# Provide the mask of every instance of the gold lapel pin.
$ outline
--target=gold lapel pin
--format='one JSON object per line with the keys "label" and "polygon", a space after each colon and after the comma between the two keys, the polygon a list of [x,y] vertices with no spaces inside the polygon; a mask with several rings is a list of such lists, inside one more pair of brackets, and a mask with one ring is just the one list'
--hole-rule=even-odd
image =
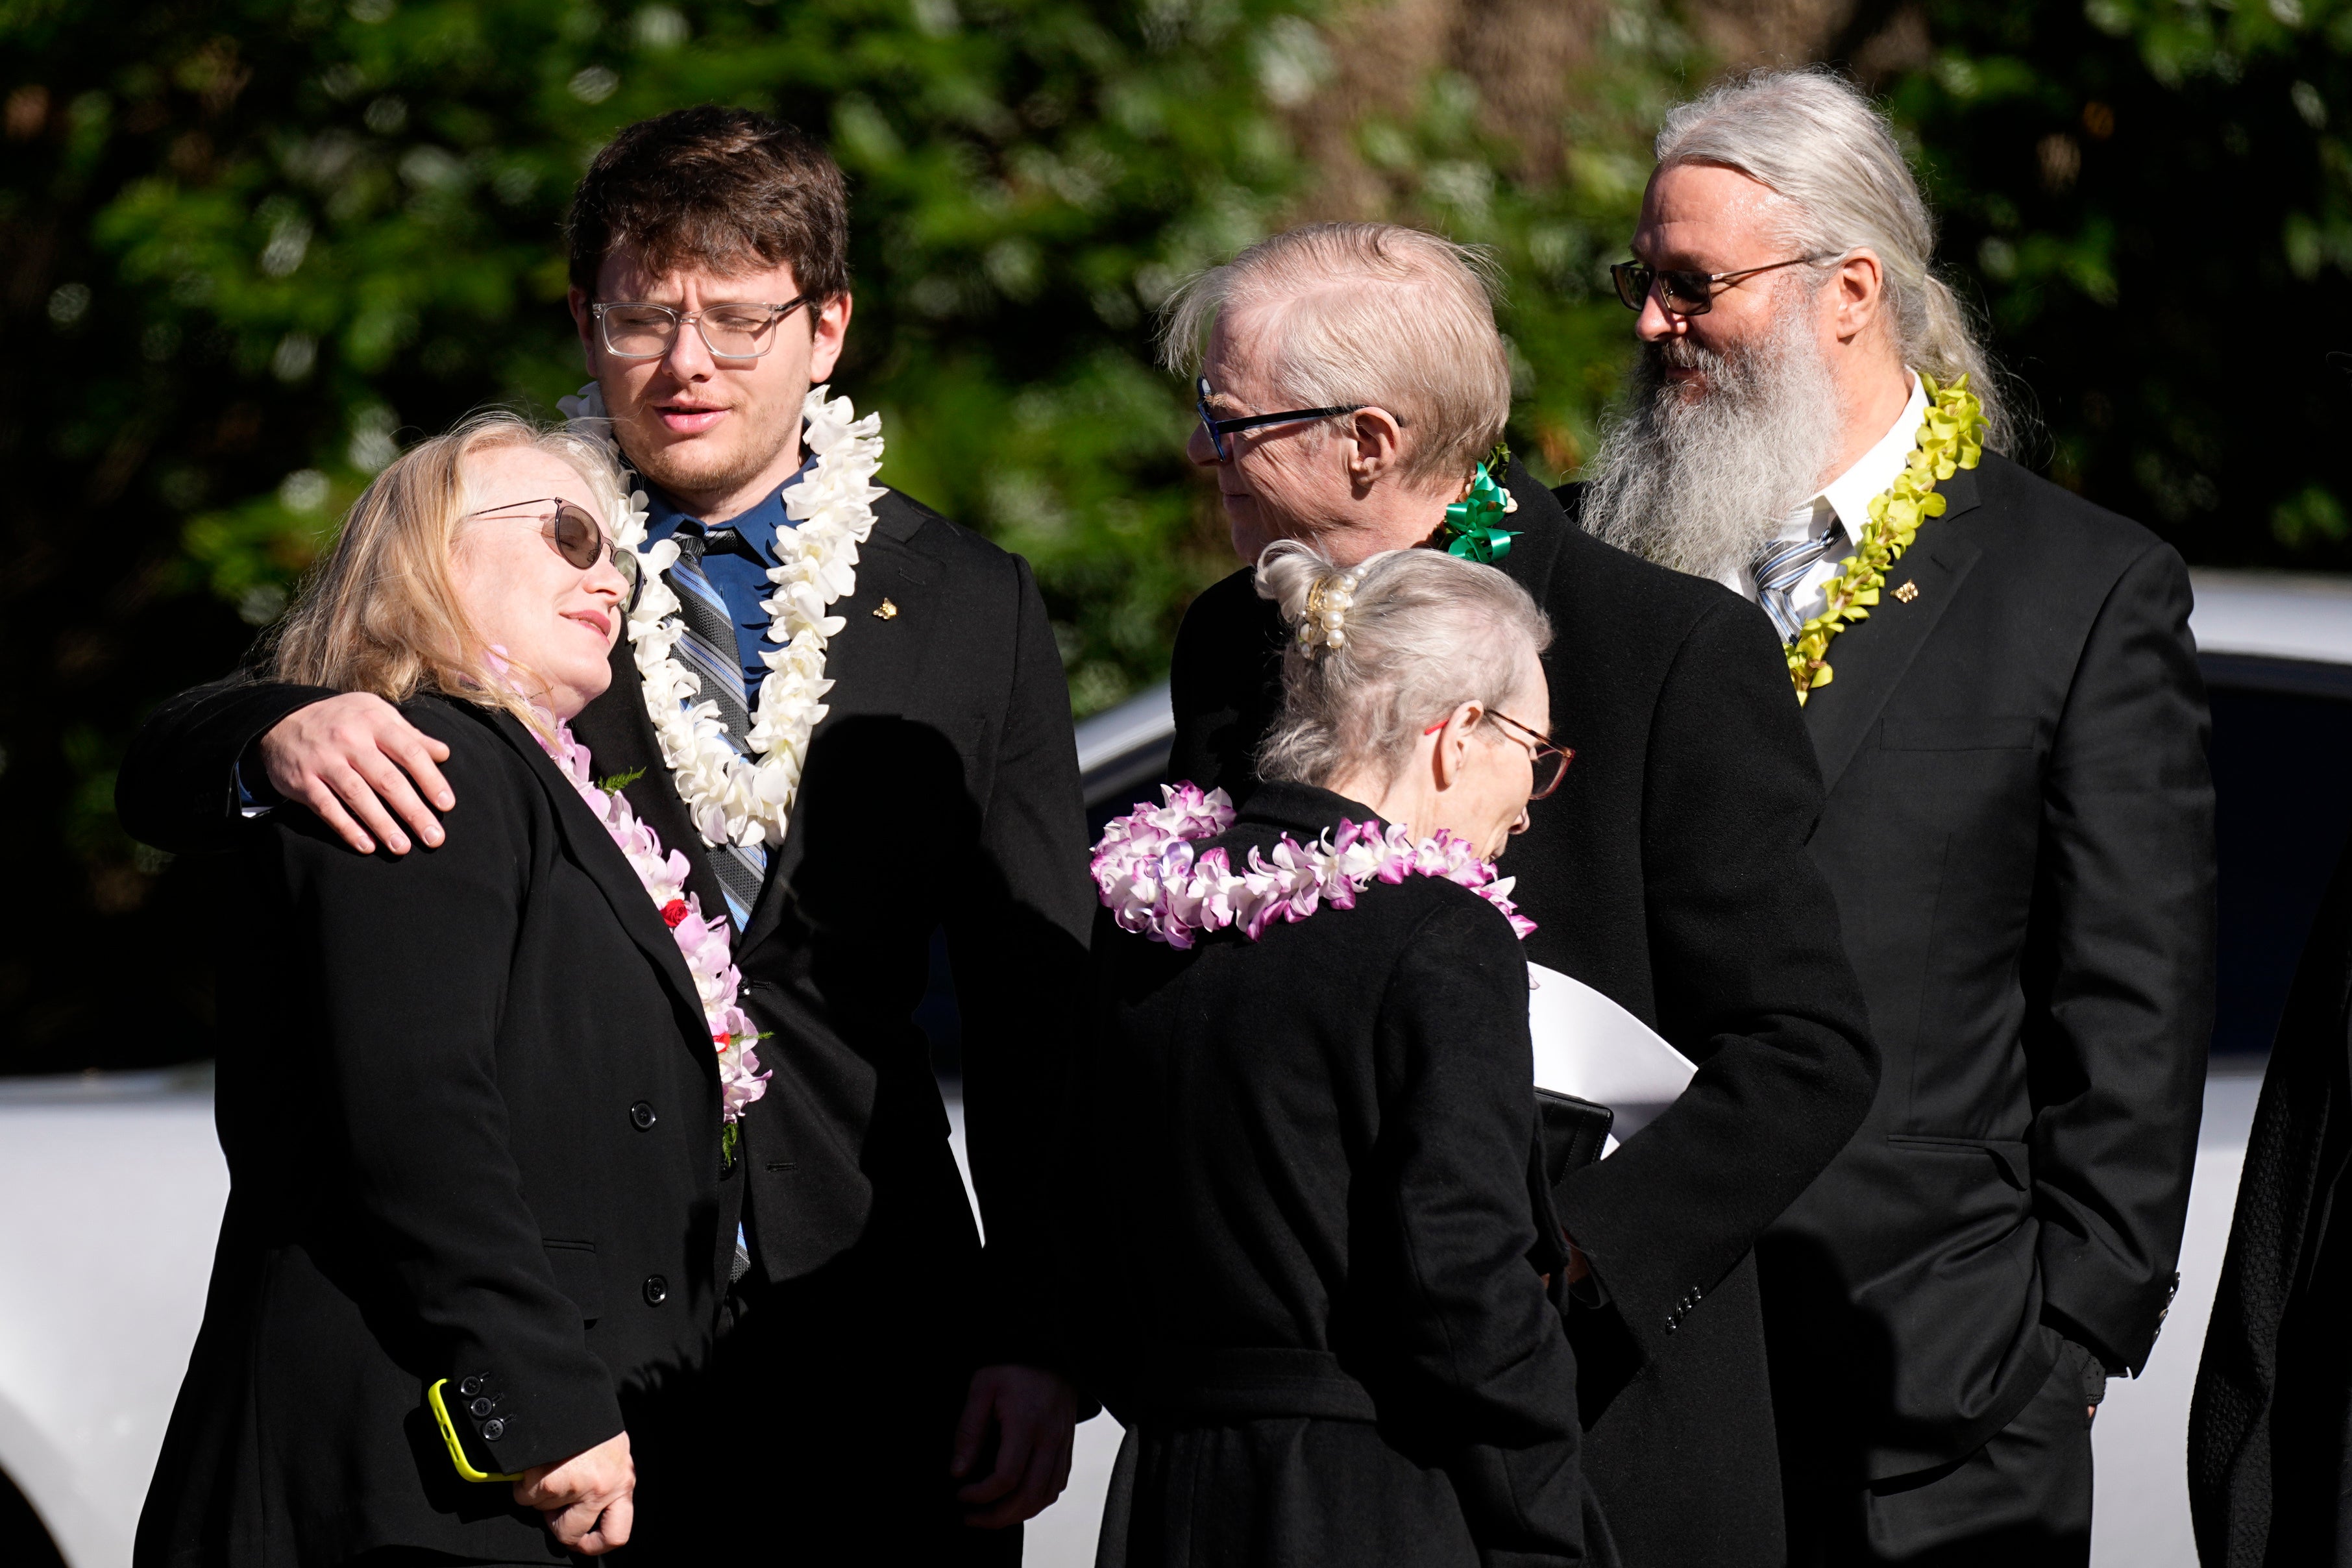
{"label": "gold lapel pin", "polygon": [[1903,584],[1893,591],[1895,599],[1906,605],[1916,600],[1920,595],[1915,581],[1906,579]]}
{"label": "gold lapel pin", "polygon": [[877,618],[887,620],[894,618],[900,613],[891,599],[885,597],[872,614]]}

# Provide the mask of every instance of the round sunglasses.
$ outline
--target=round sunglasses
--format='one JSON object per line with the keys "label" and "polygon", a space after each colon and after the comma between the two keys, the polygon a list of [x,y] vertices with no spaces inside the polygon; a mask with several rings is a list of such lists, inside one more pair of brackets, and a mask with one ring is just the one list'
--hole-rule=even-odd
{"label": "round sunglasses", "polygon": [[[566,563],[583,573],[593,569],[601,559],[609,560],[627,584],[633,598],[638,583],[639,563],[635,552],[620,548],[608,539],[591,513],[575,503],[558,498],[541,498],[500,505],[467,515],[468,519],[530,521],[541,523],[543,537]],[[522,509],[552,507],[552,513],[527,511]]]}

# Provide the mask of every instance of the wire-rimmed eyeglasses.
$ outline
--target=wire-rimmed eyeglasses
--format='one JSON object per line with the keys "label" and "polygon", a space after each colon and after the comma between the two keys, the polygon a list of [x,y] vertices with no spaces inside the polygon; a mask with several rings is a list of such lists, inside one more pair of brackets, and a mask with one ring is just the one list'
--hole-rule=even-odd
{"label": "wire-rimmed eyeglasses", "polygon": [[1782,268],[1824,259],[1816,256],[1806,256],[1735,271],[1714,273],[1694,270],[1654,268],[1638,259],[1612,264],[1609,270],[1622,303],[1631,310],[1641,311],[1654,285],[1664,309],[1677,315],[1695,316],[1709,312],[1718,285],[1728,289],[1749,277]]}
{"label": "wire-rimmed eyeglasses", "polygon": [[711,305],[698,312],[682,312],[673,308],[645,302],[607,302],[590,305],[590,314],[598,323],[605,350],[620,359],[658,358],[669,353],[683,324],[692,323],[714,358],[751,359],[765,356],[775,343],[774,327],[796,310],[812,303],[812,297],[804,294],[784,303],[732,302]]}
{"label": "wire-rimmed eyeglasses", "polygon": [[[1545,799],[1557,790],[1576,753],[1572,749],[1554,744],[1545,733],[1495,709],[1485,710],[1490,717],[1523,733],[1510,738],[1529,748],[1534,785],[1528,797],[1530,801]],[[1434,733],[1449,721],[1451,715],[1424,729],[1423,735]]]}
{"label": "wire-rimmed eyeglasses", "polygon": [[1545,733],[1496,710],[1488,710],[1494,719],[1521,732],[1517,738],[1530,750],[1535,784],[1528,799],[1540,801],[1554,793],[1564,779],[1566,770],[1576,755],[1573,749],[1553,743]]}
{"label": "wire-rimmed eyeglasses", "polygon": [[1214,417],[1207,400],[1213,395],[1208,378],[1201,375],[1196,382],[1197,405],[1200,421],[1220,462],[1233,460],[1226,436],[1245,429],[1278,424],[1324,418],[1360,412],[1366,405],[1293,410],[1226,418]]}

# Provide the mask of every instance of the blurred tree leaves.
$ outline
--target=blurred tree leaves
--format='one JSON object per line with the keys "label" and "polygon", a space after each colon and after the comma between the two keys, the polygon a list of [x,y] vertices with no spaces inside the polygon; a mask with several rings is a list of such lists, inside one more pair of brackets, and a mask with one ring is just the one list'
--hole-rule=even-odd
{"label": "blurred tree leaves", "polygon": [[[1293,0],[693,0],[615,9],[568,0],[216,0],[209,5],[0,0],[0,336],[17,372],[0,391],[0,451],[9,473],[9,642],[26,676],[0,695],[0,799],[36,831],[1,849],[12,886],[57,889],[62,919],[0,959],[0,1015],[17,1026],[20,1059],[45,1059],[95,1016],[113,949],[168,950],[171,918],[148,908],[156,860],[124,838],[108,809],[114,759],[148,703],[226,667],[315,555],[340,510],[409,437],[493,399],[548,406],[582,379],[562,296],[562,216],[584,162],[619,125],[678,105],[716,100],[767,109],[832,139],[853,180],[857,316],[838,384],[883,414],[892,447],[883,478],[1031,556],[1056,618],[1081,709],[1102,706],[1157,674],[1189,592],[1228,569],[1182,468],[1190,395],[1150,366],[1150,316],[1176,279],[1258,236],[1300,170],[1276,104],[1296,86],[1297,41],[1315,37]],[[155,1008],[181,1030],[110,1047],[113,1058],[184,1055],[205,955],[170,952]]]}
{"label": "blurred tree leaves", "polygon": [[[223,926],[202,876],[129,842],[110,814],[113,770],[137,719],[160,697],[229,668],[320,548],[341,506],[411,437],[491,400],[550,406],[582,378],[562,302],[562,216],[585,159],[621,124],[685,103],[762,107],[828,137],[852,178],[856,316],[837,386],[886,416],[886,479],[1031,557],[1048,597],[1081,713],[1158,677],[1190,594],[1232,568],[1222,530],[1181,458],[1191,395],[1150,363],[1152,313],[1179,279],[1296,216],[1397,216],[1496,248],[1517,393],[1512,443],[1548,479],[1581,467],[1633,343],[1604,266],[1625,253],[1659,112],[1719,67],[1727,0],[683,0],[633,6],[549,0],[0,0],[0,468],[10,569],[0,580],[0,630],[17,678],[0,686],[0,875],[31,895],[0,967],[0,1068],[179,1059],[204,1051],[205,936]],[[1810,47],[1888,95],[1943,214],[1945,259],[1986,308],[2000,355],[2032,389],[2049,435],[2026,459],[2210,562],[2352,567],[2338,430],[2347,405],[2319,351],[2352,345],[2351,0],[1832,0]]]}
{"label": "blurred tree leaves", "polygon": [[2352,347],[2352,170],[2344,134],[2352,118],[2352,6],[2336,0],[2098,0],[2054,5],[2026,0],[1937,0],[1909,18],[1923,25],[1924,60],[1892,82],[1892,105],[1915,135],[1944,222],[1944,256],[1975,279],[2007,365],[2030,386],[2048,430],[2036,459],[2062,482],[2161,531],[2196,563],[2352,567],[2345,507],[2345,387],[2322,351]]}

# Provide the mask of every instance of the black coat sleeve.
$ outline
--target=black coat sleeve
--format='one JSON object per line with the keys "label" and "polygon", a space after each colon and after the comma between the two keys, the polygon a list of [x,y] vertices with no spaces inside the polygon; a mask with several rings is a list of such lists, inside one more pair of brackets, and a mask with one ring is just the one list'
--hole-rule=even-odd
{"label": "black coat sleeve", "polygon": [[1380,1016],[1381,1060],[1393,1064],[1398,1081],[1385,1088],[1375,1165],[1388,1213],[1357,1263],[1395,1305],[1392,1342],[1416,1430],[1441,1452],[1485,1561],[1528,1565],[1582,1562],[1585,1551],[1574,1360],[1549,1293],[1528,1258],[1539,1247],[1526,1174],[1535,1121],[1524,958],[1508,926],[1495,911],[1460,901],[1423,920],[1389,980]]}
{"label": "black coat sleeve", "polygon": [[[163,702],[150,715],[131,740],[118,776],[115,807],[124,829],[137,839],[173,853],[219,852],[234,847],[240,808],[235,769],[255,742],[294,710],[336,694],[330,689],[257,680],[240,675],[183,693]],[[247,779],[247,788],[264,787],[265,780]]]}
{"label": "black coat sleeve", "polygon": [[982,1329],[982,1354],[992,1363],[1065,1364],[1052,1328],[1051,1150],[1088,984],[1087,949],[1095,898],[1087,871],[1086,830],[1066,679],[1044,604],[1025,563],[1016,562],[1014,675],[981,826],[976,858],[944,919],[961,1016],[967,1146],[985,1232],[983,1298],[994,1321]]}
{"label": "black coat sleeve", "polygon": [[[580,1453],[624,1429],[611,1374],[588,1347],[578,1308],[558,1289],[511,1147],[497,1042],[534,852],[528,802],[540,789],[493,735],[447,710],[423,704],[405,710],[412,721],[452,747],[445,771],[464,804],[443,847],[360,857],[299,806],[247,829],[270,847],[291,909],[289,930],[309,944],[295,971],[315,976],[317,1075],[363,1229],[395,1299],[384,1304],[437,1352],[433,1377],[480,1377],[510,1415],[503,1438],[486,1445],[495,1471],[511,1473]],[[315,1138],[323,1129],[288,1127],[286,1137]]]}
{"label": "black coat sleeve", "polygon": [[1656,702],[1643,805],[1643,858],[1660,1029],[1696,1059],[1699,1070],[1677,1101],[1610,1157],[1570,1178],[1560,1215],[1634,1339],[1653,1356],[1664,1347],[1678,1301],[1711,1290],[1846,1144],[1867,1113],[1876,1087],[1877,1058],[1829,889],[1805,847],[1822,805],[1818,766],[1769,625],[1759,614],[1727,598],[1693,624]]}
{"label": "black coat sleeve", "polygon": [[2026,963],[2026,1050],[2038,1108],[2031,1136],[2044,1300],[2057,1325],[2116,1369],[2143,1366],[2173,1286],[2201,1113],[2200,1088],[2214,1009],[2215,858],[2207,708],[2188,625],[2191,584],[2179,555],[2160,543],[2146,551],[2115,584],[2084,647],[2053,744],[2045,776],[2040,866]]}

